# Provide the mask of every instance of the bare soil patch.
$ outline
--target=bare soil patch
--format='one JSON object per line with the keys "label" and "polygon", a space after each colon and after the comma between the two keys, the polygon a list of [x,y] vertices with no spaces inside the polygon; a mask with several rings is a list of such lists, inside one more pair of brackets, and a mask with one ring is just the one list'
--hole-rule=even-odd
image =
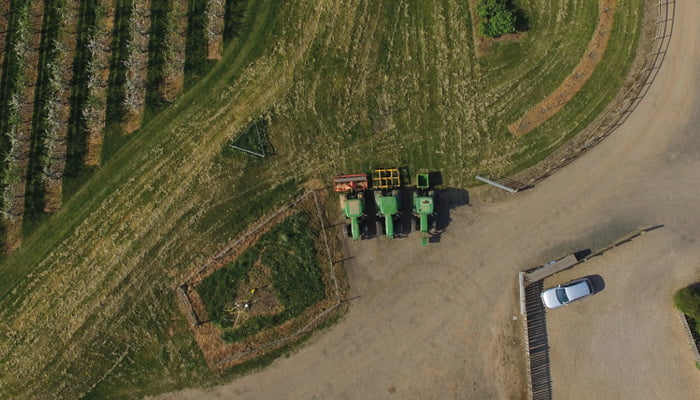
{"label": "bare soil patch", "polygon": [[599,20],[593,36],[582,59],[572,72],[555,91],[529,111],[521,118],[508,126],[509,131],[517,137],[521,137],[538,127],[561,110],[581,89],[591,76],[606,50],[612,29],[617,0],[599,0]]}

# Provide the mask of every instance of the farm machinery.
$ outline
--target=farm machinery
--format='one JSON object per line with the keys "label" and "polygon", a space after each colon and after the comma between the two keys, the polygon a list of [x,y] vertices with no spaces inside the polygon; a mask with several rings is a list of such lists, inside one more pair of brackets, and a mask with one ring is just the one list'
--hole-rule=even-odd
{"label": "farm machinery", "polygon": [[368,189],[369,180],[366,174],[356,174],[352,175],[342,175],[334,177],[334,191],[340,193],[339,199],[341,208],[346,219],[351,222],[346,226],[346,233],[355,240],[360,240],[366,233],[366,225],[364,221],[365,216],[364,197],[364,191]]}
{"label": "farm machinery", "polygon": [[416,178],[416,189],[412,194],[414,230],[420,231],[421,235],[421,245],[427,246],[431,233],[435,231],[437,222],[435,207],[435,192],[431,186],[428,174],[418,174]]}
{"label": "farm machinery", "polygon": [[375,169],[373,172],[373,181],[374,197],[377,209],[377,215],[379,219],[376,223],[378,237],[383,233],[389,238],[395,237],[395,229],[399,234],[401,226],[399,222],[400,214],[401,200],[400,185],[401,187],[400,171],[396,168],[387,168],[385,169]]}

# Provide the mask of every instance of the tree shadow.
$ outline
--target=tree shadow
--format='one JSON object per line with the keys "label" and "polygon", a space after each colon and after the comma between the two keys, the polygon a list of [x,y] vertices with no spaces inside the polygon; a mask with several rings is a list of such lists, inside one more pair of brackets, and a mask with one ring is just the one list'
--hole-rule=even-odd
{"label": "tree shadow", "polygon": [[514,24],[517,32],[524,32],[530,30],[530,23],[529,19],[527,15],[523,9],[514,4],[512,0],[508,0],[508,7],[514,14],[516,19]]}

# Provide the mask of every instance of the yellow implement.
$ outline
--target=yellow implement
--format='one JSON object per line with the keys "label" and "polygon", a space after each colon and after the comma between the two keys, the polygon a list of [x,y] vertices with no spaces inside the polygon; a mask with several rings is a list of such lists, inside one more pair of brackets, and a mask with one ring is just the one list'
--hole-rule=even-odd
{"label": "yellow implement", "polygon": [[386,168],[382,169],[375,169],[373,172],[373,189],[390,189],[400,187],[401,183],[400,178],[400,173],[398,168]]}

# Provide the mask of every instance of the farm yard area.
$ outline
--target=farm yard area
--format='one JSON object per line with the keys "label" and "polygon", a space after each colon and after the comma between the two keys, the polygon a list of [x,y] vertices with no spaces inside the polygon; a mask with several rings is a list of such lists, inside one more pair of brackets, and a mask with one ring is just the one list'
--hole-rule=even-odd
{"label": "farm yard area", "polygon": [[[677,398],[692,397],[698,392],[697,371],[692,369],[691,355],[676,315],[669,308],[669,294],[698,278],[694,257],[687,254],[670,254],[663,249],[674,248],[672,235],[661,228],[631,242],[546,280],[545,288],[583,276],[597,276],[602,284],[594,295],[561,309],[547,311],[548,340],[550,347],[553,398],[588,399],[593,389],[599,398]],[[638,320],[655,321],[642,324]]]}
{"label": "farm yard area", "polygon": [[[551,363],[563,367],[551,375],[555,399],[586,386],[565,361],[573,353],[593,368],[603,348],[620,357],[637,346],[614,347],[625,331],[606,341],[595,332],[615,326],[615,316],[584,328],[599,308],[645,311],[648,320],[672,314],[671,291],[700,278],[693,261],[697,231],[687,216],[696,214],[697,139],[691,133],[700,127],[696,17],[700,7],[688,1],[673,7],[673,37],[652,85],[643,84],[645,96],[616,133],[550,178],[512,196],[476,185],[475,175],[529,182],[541,161],[557,162],[573,139],[583,141],[628,101],[619,93],[631,93],[655,36],[658,4],[647,0],[513,0],[517,32],[480,42],[478,26],[484,23],[469,0],[420,1],[127,0],[13,0],[0,2],[0,220],[0,397],[21,399],[224,398],[526,398],[527,387],[517,291],[517,271],[642,227],[663,224],[637,256],[627,251],[595,262],[625,265],[608,278],[609,265],[600,268],[606,290],[550,316]],[[425,247],[409,236],[350,241],[336,196],[329,193],[334,176],[391,167],[407,172],[436,171],[441,175],[437,206],[440,231]],[[700,388],[678,326],[641,327],[648,321],[625,314],[625,323],[640,332],[639,340],[659,341],[648,351],[675,375],[657,374],[652,398],[692,397]],[[658,367],[637,352],[633,369],[621,364],[620,386],[592,385],[596,395],[640,393],[629,385]],[[573,346],[568,337],[579,332],[593,341]],[[526,132],[512,128],[538,114]],[[588,310],[575,324],[562,315]],[[627,294],[653,290],[645,277],[654,280],[654,296]],[[641,303],[626,309],[628,298]],[[586,379],[601,380],[596,370]],[[667,355],[661,347],[677,346]]]}

